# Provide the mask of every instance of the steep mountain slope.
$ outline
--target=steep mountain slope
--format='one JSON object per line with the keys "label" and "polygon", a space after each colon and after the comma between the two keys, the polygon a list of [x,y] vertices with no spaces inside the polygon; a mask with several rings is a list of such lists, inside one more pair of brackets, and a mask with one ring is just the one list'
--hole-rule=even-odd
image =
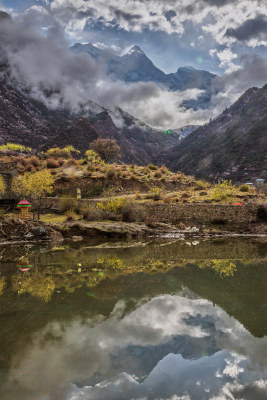
{"label": "steep mountain slope", "polygon": [[51,134],[51,130],[55,132],[57,125],[66,124],[67,120],[64,116],[57,112],[49,111],[44,104],[31,100],[15,89],[1,81],[0,84],[0,139],[1,143],[8,141],[12,141],[29,145],[36,148],[40,143],[44,143]]}
{"label": "steep mountain slope", "polygon": [[[180,142],[180,135],[174,132],[166,137],[163,131],[156,130],[143,123],[122,110],[118,109],[116,113],[106,111],[89,120],[92,125],[101,135],[101,137],[109,138],[113,138],[117,140],[121,147],[123,158],[126,162],[134,162],[138,164],[144,164],[150,162],[158,164],[162,164],[166,162],[165,156],[163,156],[163,152],[168,153],[172,147]],[[119,120],[122,126],[119,130],[114,123]]]}
{"label": "steep mountain slope", "polygon": [[166,74],[154,65],[153,63],[141,49],[139,46],[135,45],[125,54],[121,57],[117,56],[106,50],[99,49],[91,44],[81,44],[77,43],[70,48],[76,53],[83,52],[89,54],[100,62],[106,64],[107,73],[116,80],[121,80],[125,82],[152,82],[166,86],[166,88],[172,91],[181,91],[194,88],[204,90],[204,93],[199,100],[188,101],[183,104],[187,107],[198,108],[206,106],[210,100],[212,80],[217,76],[205,70],[197,70],[191,67],[179,67],[176,73]]}
{"label": "steep mountain slope", "polygon": [[209,123],[190,134],[177,146],[172,150],[168,165],[175,170],[181,170],[186,173],[210,179],[215,179],[222,177],[235,180],[246,181],[256,178],[267,178],[267,84],[262,89],[252,88],[248,90],[229,108],[225,109],[223,113]]}
{"label": "steep mountain slope", "polygon": [[0,143],[14,142],[26,145],[39,150],[45,150],[51,147],[59,146],[72,145],[83,152],[87,149],[92,141],[100,137],[116,139],[121,148],[122,158],[124,162],[144,164],[149,162],[162,163],[166,161],[160,154],[168,152],[170,148],[179,143],[180,139],[179,130],[164,136],[164,132],[153,129],[122,110],[118,109],[117,112],[112,112],[91,102],[76,115],[67,110],[50,110],[42,103],[29,98],[24,94],[0,81]]}

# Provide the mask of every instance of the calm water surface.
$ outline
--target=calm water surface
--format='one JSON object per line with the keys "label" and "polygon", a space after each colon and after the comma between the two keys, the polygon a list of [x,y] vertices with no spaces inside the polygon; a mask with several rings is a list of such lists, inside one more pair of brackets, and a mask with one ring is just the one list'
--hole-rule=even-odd
{"label": "calm water surface", "polygon": [[66,243],[60,249],[48,246],[0,246],[0,400],[95,400],[166,399],[179,400],[267,399],[267,352],[266,287],[267,243],[255,240],[235,240],[194,241],[108,242]]}

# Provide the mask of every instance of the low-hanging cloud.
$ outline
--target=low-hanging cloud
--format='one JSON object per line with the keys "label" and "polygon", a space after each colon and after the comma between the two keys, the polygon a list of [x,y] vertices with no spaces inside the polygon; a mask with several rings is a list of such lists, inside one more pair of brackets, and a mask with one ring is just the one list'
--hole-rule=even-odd
{"label": "low-hanging cloud", "polygon": [[119,106],[140,119],[157,128],[163,128],[167,126],[177,127],[194,123],[199,124],[208,118],[209,112],[195,112],[185,109],[181,105],[184,100],[194,98],[202,92],[194,89],[179,93],[174,93],[151,82],[142,82],[127,84],[121,81],[112,81],[106,74],[105,66],[101,65],[87,54],[77,54],[68,50],[60,26],[56,24],[49,29],[45,37],[35,29],[35,20],[31,23],[32,19],[28,14],[25,20],[18,22],[5,20],[0,26],[1,52],[1,64],[6,63],[9,69],[10,79],[31,91],[32,95],[46,102],[49,107],[67,106],[76,109],[83,103],[91,100],[100,104],[109,109],[114,109]]}
{"label": "low-hanging cloud", "polygon": [[239,70],[215,79],[210,108],[202,110],[185,109],[182,103],[186,100],[195,99],[204,93],[200,90],[192,89],[181,92],[171,92],[164,87],[151,82],[126,83],[121,81],[113,81],[106,73],[106,67],[104,63],[99,63],[87,54],[77,54],[69,51],[61,26],[55,23],[48,28],[45,36],[36,29],[36,21],[31,14],[27,14],[25,18],[19,21],[11,21],[5,18],[0,24],[0,63],[8,65],[9,79],[22,88],[27,88],[31,95],[46,102],[49,107],[68,107],[75,110],[90,100],[112,110],[120,107],[137,118],[156,128],[164,129],[169,128],[177,128],[187,125],[199,125],[218,115],[225,108],[232,104],[242,92],[252,86],[265,84],[267,80],[267,74],[266,61],[258,56],[252,57],[244,56],[240,59],[242,66]]}

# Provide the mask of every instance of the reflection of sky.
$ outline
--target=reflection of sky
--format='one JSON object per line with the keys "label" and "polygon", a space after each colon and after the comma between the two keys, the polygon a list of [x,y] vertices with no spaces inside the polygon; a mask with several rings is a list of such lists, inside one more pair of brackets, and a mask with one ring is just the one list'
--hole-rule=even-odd
{"label": "reflection of sky", "polygon": [[43,400],[66,399],[70,400],[105,399],[189,399],[234,399],[232,393],[257,393],[257,400],[266,389],[263,379],[267,379],[265,350],[267,342],[266,338],[256,339],[236,320],[228,316],[221,308],[214,306],[206,300],[167,295],[157,297],[141,305],[128,315],[124,315],[125,304],[119,301],[108,319],[100,316],[85,321],[77,320],[65,326],[55,322],[36,335],[33,344],[16,356],[9,374],[3,400],[15,398],[19,392],[21,400],[28,400],[30,392],[33,400]]}

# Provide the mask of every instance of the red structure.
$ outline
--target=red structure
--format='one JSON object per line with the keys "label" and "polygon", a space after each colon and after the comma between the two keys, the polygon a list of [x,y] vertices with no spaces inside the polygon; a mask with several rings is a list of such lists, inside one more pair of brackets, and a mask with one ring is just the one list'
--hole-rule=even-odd
{"label": "red structure", "polygon": [[20,212],[19,214],[19,218],[22,220],[26,220],[30,218],[31,208],[32,207],[31,203],[24,199],[25,200],[23,200],[17,204],[17,208],[18,208]]}

